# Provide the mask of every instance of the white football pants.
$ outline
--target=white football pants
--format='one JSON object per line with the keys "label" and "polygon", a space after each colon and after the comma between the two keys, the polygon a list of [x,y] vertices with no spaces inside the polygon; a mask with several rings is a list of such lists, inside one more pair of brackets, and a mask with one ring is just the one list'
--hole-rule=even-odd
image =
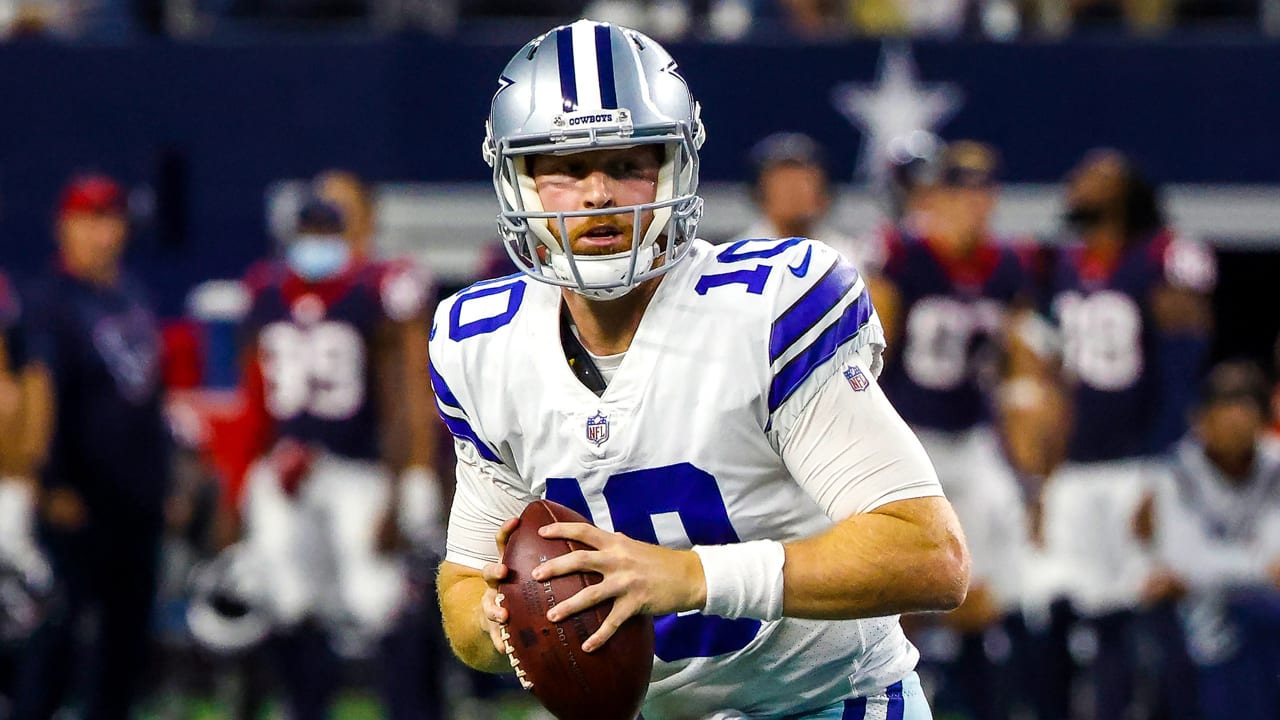
{"label": "white football pants", "polygon": [[284,493],[272,463],[261,459],[249,471],[243,509],[246,520],[246,542],[270,570],[267,586],[276,618],[282,626],[292,626],[310,615],[329,628],[355,627],[362,635],[379,637],[386,632],[402,602],[404,591],[404,569],[399,561],[376,551],[378,526],[391,504],[391,479],[381,464],[318,454],[293,498]]}

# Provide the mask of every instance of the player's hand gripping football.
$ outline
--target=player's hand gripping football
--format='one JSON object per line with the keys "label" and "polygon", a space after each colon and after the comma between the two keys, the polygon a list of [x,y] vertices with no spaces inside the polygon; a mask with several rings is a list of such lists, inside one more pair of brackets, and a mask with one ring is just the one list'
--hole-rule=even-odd
{"label": "player's hand gripping football", "polygon": [[[505,625],[509,617],[508,611],[502,607],[498,585],[509,575],[509,570],[503,563],[487,563],[482,569],[482,576],[487,586],[482,598],[482,611],[485,624],[495,649],[507,655],[507,641],[503,634]],[[514,517],[503,523],[498,532],[496,538],[500,558],[504,555],[509,537],[519,523],[519,517]]]}
{"label": "player's hand gripping football", "polygon": [[538,530],[543,537],[573,540],[597,549],[579,550],[549,560],[533,570],[533,579],[540,581],[576,572],[596,572],[603,577],[602,581],[585,588],[548,611],[548,620],[558,622],[607,600],[613,599],[612,610],[600,628],[583,645],[583,651],[590,652],[599,649],[628,618],[637,615],[660,615],[701,609],[705,603],[705,579],[700,559],[694,552],[677,550],[642,542],[583,523],[553,523]]}

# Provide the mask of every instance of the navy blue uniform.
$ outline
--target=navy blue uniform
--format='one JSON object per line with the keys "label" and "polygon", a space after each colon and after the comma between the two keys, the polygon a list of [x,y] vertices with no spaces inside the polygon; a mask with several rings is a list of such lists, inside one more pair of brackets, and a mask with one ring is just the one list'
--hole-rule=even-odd
{"label": "navy blue uniform", "polygon": [[4,274],[0,271],[0,337],[3,337],[4,347],[8,356],[8,369],[12,371],[25,366],[27,361],[26,346],[21,326],[21,303],[15,288]]}
{"label": "navy blue uniform", "polygon": [[408,319],[420,313],[426,298],[427,281],[407,263],[360,264],[336,279],[314,283],[306,282],[278,263],[266,263],[251,270],[245,281],[253,295],[252,306],[242,328],[243,337],[255,347],[263,381],[265,411],[274,426],[275,435],[322,447],[330,452],[352,459],[380,460],[380,417],[372,351],[388,322]]}
{"label": "navy blue uniform", "polygon": [[1021,259],[1012,248],[994,244],[981,244],[964,263],[948,260],[933,250],[925,240],[904,236],[889,245],[888,257],[883,272],[899,291],[902,323],[900,338],[879,381],[903,418],[914,427],[950,432],[966,430],[991,419],[983,381],[991,381],[996,362],[994,341],[1010,304],[1025,294],[1028,277]]}
{"label": "navy blue uniform", "polygon": [[[46,527],[41,531],[66,601],[39,632],[22,662],[13,720],[41,720],[51,717],[62,701],[73,675],[86,679],[84,717],[90,720],[128,718],[149,645],[149,623],[157,582],[157,566],[169,472],[169,440],[161,409],[160,336],[146,297],[138,285],[127,276],[111,287],[92,285],[56,269],[38,282],[26,303],[29,353],[49,368],[53,380],[57,417],[50,460],[43,479],[46,489],[69,488],[83,501],[88,519],[82,528]],[[87,665],[76,660],[81,614],[91,608],[97,610],[98,628],[94,650]]]}
{"label": "navy blue uniform", "polygon": [[1203,337],[1162,337],[1152,316],[1151,294],[1163,283],[1203,292],[1211,289],[1216,275],[1212,254],[1196,245],[1163,233],[1128,246],[1115,263],[1107,267],[1081,247],[1066,247],[1057,259],[1052,282],[1051,312],[1064,335],[1064,369],[1073,383],[1075,426],[1068,449],[1068,459],[1077,462],[1097,462],[1144,456],[1162,450],[1182,433],[1189,388],[1196,384],[1205,346]]}
{"label": "navy blue uniform", "polygon": [[83,494],[91,505],[99,503],[158,514],[165,500],[169,438],[162,414],[160,353],[162,338],[144,291],[126,275],[115,287],[106,288],[88,284],[58,270],[35,285],[28,303],[29,348],[33,357],[43,362],[52,374],[58,419],[45,483],[56,486],[67,486]]}

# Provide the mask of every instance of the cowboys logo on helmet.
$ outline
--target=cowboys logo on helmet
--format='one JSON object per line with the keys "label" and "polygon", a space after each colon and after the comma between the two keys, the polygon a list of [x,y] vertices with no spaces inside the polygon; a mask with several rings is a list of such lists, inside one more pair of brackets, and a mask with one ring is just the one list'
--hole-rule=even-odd
{"label": "cowboys logo on helmet", "polygon": [[[642,33],[605,23],[582,20],[553,30],[529,43],[515,55],[503,72],[491,107],[483,153],[492,168],[501,211],[497,222],[509,254],[520,269],[538,280],[567,287],[596,300],[620,297],[645,280],[664,273],[684,257],[693,239],[703,205],[697,194],[699,151],[705,136],[698,106],[668,53]],[[664,149],[655,202],[566,212],[545,212],[527,167],[532,155],[564,154],[656,144]],[[557,238],[567,238],[566,218],[627,214],[632,214],[632,243],[626,252],[600,256],[579,256]],[[641,219],[650,211],[654,218],[646,231]]]}

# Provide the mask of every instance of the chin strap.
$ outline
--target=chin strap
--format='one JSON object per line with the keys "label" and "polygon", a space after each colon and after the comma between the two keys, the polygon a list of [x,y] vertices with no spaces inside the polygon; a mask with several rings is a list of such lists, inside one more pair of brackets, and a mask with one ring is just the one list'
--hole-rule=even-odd
{"label": "chin strap", "polygon": [[591,357],[574,332],[572,319],[566,305],[561,303],[561,311],[560,336],[563,349],[570,368],[581,383],[598,396],[602,395],[608,385]]}

